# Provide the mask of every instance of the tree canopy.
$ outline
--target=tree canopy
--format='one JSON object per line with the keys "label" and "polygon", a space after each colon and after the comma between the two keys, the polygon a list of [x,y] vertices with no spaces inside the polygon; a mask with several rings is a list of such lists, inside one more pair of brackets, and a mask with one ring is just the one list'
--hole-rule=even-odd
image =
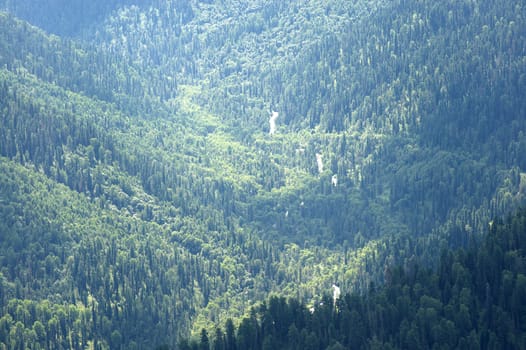
{"label": "tree canopy", "polygon": [[[503,217],[524,205],[526,192],[526,51],[526,9],[520,0],[492,1],[315,1],[243,0],[197,1],[167,0],[56,1],[0,0],[0,343],[0,348],[145,349],[176,346],[180,341],[212,348],[277,347],[288,337],[308,346],[348,347],[351,341],[370,347],[406,346],[458,346],[478,343],[522,347],[521,319],[509,306],[522,300],[522,272],[477,260],[462,260],[455,249],[483,249],[488,226],[500,227],[495,217]],[[335,313],[325,300],[326,313],[305,314],[305,306],[320,302],[334,283],[351,299],[372,310],[367,314],[347,305],[348,314]],[[497,261],[521,261],[522,250],[503,248],[488,252]],[[328,328],[313,335],[308,324],[289,322],[301,313],[305,323],[316,315]],[[466,285],[454,291],[456,280],[436,281],[448,260],[449,272]],[[483,321],[475,311],[490,310],[475,293],[487,293],[489,304],[499,306]],[[366,315],[363,325],[344,334],[341,323]],[[265,321],[265,313],[283,312],[282,327]],[[362,295],[370,296],[386,309],[374,309]],[[502,284],[488,289],[481,281],[492,279]],[[456,303],[464,287],[464,309]],[[395,325],[404,329],[404,335],[392,333]],[[406,271],[427,271],[409,278]],[[480,264],[489,264],[485,270],[472,270]],[[268,310],[257,309],[265,299]]]}

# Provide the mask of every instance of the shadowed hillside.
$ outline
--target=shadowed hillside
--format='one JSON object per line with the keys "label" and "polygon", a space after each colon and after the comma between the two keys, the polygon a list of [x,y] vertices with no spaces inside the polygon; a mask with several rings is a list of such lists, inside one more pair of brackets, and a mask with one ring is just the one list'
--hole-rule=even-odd
{"label": "shadowed hillside", "polygon": [[25,1],[0,3],[8,12],[0,13],[0,235],[0,335],[0,341],[8,348],[149,348],[166,344],[174,348],[180,339],[207,329],[209,335],[229,318],[240,321],[252,306],[275,294],[307,304],[320,299],[336,283],[344,293],[366,293],[371,285],[384,286],[389,268],[418,262],[422,269],[439,269],[440,250],[463,248],[482,239],[491,221],[524,205],[526,180],[526,112],[525,9],[520,1],[491,2],[371,1],[225,1],[73,2],[66,7],[59,1],[41,1],[42,10]]}

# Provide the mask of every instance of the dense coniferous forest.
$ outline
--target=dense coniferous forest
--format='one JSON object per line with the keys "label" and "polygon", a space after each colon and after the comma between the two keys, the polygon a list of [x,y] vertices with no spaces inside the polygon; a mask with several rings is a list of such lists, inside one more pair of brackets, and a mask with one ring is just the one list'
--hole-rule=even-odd
{"label": "dense coniferous forest", "polygon": [[[522,1],[369,1],[157,0],[61,1],[0,0],[0,349],[100,349],[205,348],[289,348],[303,344],[317,348],[464,348],[465,343],[477,348],[524,348],[523,273],[523,212],[518,211],[526,202],[526,9]],[[343,292],[335,306],[328,296],[335,284]],[[512,215],[509,222],[496,219]]]}
{"label": "dense coniferous forest", "polygon": [[526,279],[524,261],[526,226],[526,210],[522,211],[504,221],[493,222],[482,242],[473,242],[465,249],[453,250],[443,250],[438,268],[434,271],[423,267],[414,261],[402,266],[387,267],[385,285],[379,287],[373,286],[363,295],[353,294],[326,296],[309,308],[297,300],[274,296],[252,309],[249,316],[244,318],[236,328],[231,320],[227,320],[224,328],[219,328],[211,335],[204,328],[196,341],[181,340],[180,349],[401,349],[520,349],[526,347]]}

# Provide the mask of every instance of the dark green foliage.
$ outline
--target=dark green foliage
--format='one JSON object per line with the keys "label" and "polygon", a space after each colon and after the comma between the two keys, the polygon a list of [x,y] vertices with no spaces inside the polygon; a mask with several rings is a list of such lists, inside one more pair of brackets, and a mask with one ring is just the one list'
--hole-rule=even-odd
{"label": "dark green foliage", "polygon": [[[2,238],[0,248],[7,254],[0,256],[2,279],[2,312],[6,323],[2,339],[17,341],[9,332],[12,326],[20,322],[25,329],[33,329],[37,336],[34,341],[45,348],[47,343],[68,348],[83,348],[89,343],[95,342],[117,348],[123,345],[131,346],[132,342],[141,347],[152,342],[173,341],[177,334],[184,332],[182,319],[189,318],[193,308],[192,294],[194,274],[186,266],[201,264],[192,257],[174,246],[168,248],[160,239],[145,236],[144,232],[160,235],[159,227],[144,223],[139,224],[130,217],[126,218],[102,209],[63,187],[45,180],[26,169],[2,159],[0,166],[2,176],[0,180],[2,199],[13,209],[2,211]],[[178,328],[169,327],[178,323]],[[165,246],[161,252],[160,245]]]}
{"label": "dark green foliage", "polygon": [[488,349],[493,348],[522,349],[526,344],[526,324],[524,304],[526,297],[526,269],[523,263],[525,257],[526,219],[526,209],[500,223],[493,223],[488,233],[481,242],[466,249],[444,251],[437,271],[415,266],[416,274],[404,267],[392,267],[390,273],[391,277],[385,286],[362,295],[348,294],[333,302],[330,298],[325,298],[310,310],[295,299],[286,300],[281,297],[272,297],[253,312],[252,316],[241,321],[237,331],[237,342],[245,349],[367,349],[371,348],[396,349]]}
{"label": "dark green foliage", "polygon": [[[0,310],[0,340],[7,348],[148,349],[159,347],[197,349],[279,348],[288,339],[294,339],[294,348],[425,347],[438,340],[445,347],[484,344],[495,347],[522,343],[507,334],[524,323],[523,307],[509,308],[522,303],[526,280],[507,264],[521,261],[522,250],[498,244],[486,250],[488,256],[449,254],[448,246],[465,247],[478,241],[491,219],[516,208],[526,199],[525,8],[519,0],[475,2],[397,1],[140,1],[43,1],[0,1],[10,14],[0,13]],[[275,297],[238,324],[245,311],[270,293],[315,301],[336,282],[346,292],[367,293],[383,308],[379,309],[353,294],[336,314],[328,298],[313,316],[299,303]],[[269,135],[270,112],[279,111],[276,133]],[[487,310],[475,296],[484,290]],[[423,273],[427,267],[437,267],[438,275]],[[394,328],[400,327],[400,340],[391,337]],[[228,318],[224,332],[214,328]],[[178,340],[193,333],[195,341]],[[447,307],[454,297],[463,303]],[[474,266],[486,266],[471,276]],[[448,342],[454,332],[458,343]],[[500,280],[498,287],[485,282]]]}

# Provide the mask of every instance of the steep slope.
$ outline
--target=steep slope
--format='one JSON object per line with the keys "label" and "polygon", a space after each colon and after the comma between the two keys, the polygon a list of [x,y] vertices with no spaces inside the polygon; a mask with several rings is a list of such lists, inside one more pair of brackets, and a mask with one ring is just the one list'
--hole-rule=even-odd
{"label": "steep slope", "polygon": [[[460,211],[480,211],[468,224],[480,231],[495,214],[509,210],[516,202],[496,196],[500,192],[516,193],[522,165],[521,155],[524,106],[521,98],[522,80],[518,79],[524,70],[524,33],[521,26],[524,10],[517,2],[477,4],[392,3],[364,2],[353,4],[335,1],[327,3],[255,2],[195,3],[192,20],[186,23],[177,20],[177,9],[168,7],[126,8],[110,19],[93,40],[106,51],[120,56],[138,71],[147,72],[149,79],[173,79],[181,83],[200,86],[194,100],[201,108],[217,115],[228,135],[257,154],[259,166],[242,163],[247,154],[240,150],[234,157],[236,173],[253,173],[262,189],[251,204],[248,220],[275,239],[286,237],[300,243],[308,233],[329,243],[348,241],[353,245],[355,237],[371,238],[406,231],[412,234],[427,234],[449,222],[456,222]],[[268,138],[270,113],[278,111],[277,133]],[[320,154],[325,167],[320,175],[316,154]],[[269,208],[279,208],[277,216],[269,216]],[[502,95],[506,97],[507,109],[500,108]],[[330,187],[333,176],[338,180],[338,189]],[[464,168],[456,174],[444,170],[458,167]],[[160,92],[159,97],[175,107],[168,97]],[[495,203],[490,206],[483,203],[493,199]],[[498,66],[492,63],[498,57]]]}
{"label": "steep slope", "polygon": [[[367,290],[371,282],[383,282],[385,266],[403,262],[414,254],[426,264],[436,261],[439,245],[462,245],[485,230],[492,217],[524,203],[526,132],[525,115],[524,9],[520,1],[451,3],[362,1],[354,3],[333,0],[322,4],[314,1],[235,1],[207,2],[155,1],[136,6],[130,3],[108,2],[108,8],[95,6],[97,14],[86,19],[81,31],[47,18],[46,30],[76,38],[71,40],[50,35],[6,14],[1,15],[0,155],[6,157],[3,167],[34,172],[39,181],[68,193],[80,193],[83,206],[94,206],[128,225],[93,229],[107,233],[124,252],[122,263],[134,254],[127,248],[143,234],[158,242],[155,252],[161,260],[154,271],[134,278],[130,291],[141,294],[158,315],[172,309],[175,297],[184,316],[156,317],[150,327],[166,327],[137,335],[137,329],[150,329],[131,311],[124,317],[110,306],[119,304],[123,286],[111,282],[96,297],[99,306],[93,313],[107,317],[103,323],[93,321],[92,334],[83,338],[109,345],[113,331],[118,331],[128,346],[145,344],[153,338],[174,345],[178,334],[243,313],[246,307],[273,291],[310,301],[338,282],[343,290]],[[38,294],[24,275],[27,269],[3,270],[5,285],[18,284],[27,294],[9,293],[8,299],[28,299],[37,304],[53,297],[56,305],[77,303],[70,296],[58,297],[49,277],[42,280],[45,287]],[[45,214],[20,248],[47,242],[48,220],[67,223],[68,219]],[[184,296],[164,289],[164,271],[185,265]],[[37,210],[22,199],[7,197],[10,190],[24,187],[22,183],[6,187],[3,212],[9,218],[12,202],[31,213]],[[90,286],[76,282],[78,271],[64,284],[84,295],[80,305],[88,308]],[[112,281],[103,271],[114,270],[115,263],[101,255],[91,260],[102,267],[92,278]],[[2,228],[2,251],[8,252],[19,232],[13,225]],[[24,260],[25,248],[9,254],[11,261]],[[138,265],[153,263],[146,252],[136,257]],[[82,240],[71,241],[63,232],[64,246],[82,246]],[[278,113],[274,133],[269,132],[272,112]],[[181,265],[171,257],[176,250],[185,256]],[[44,250],[42,257],[54,261],[55,252]],[[66,270],[66,260],[57,261],[58,270]],[[49,200],[61,204],[60,195],[51,195]],[[78,20],[80,2],[73,5]],[[73,259],[85,259],[73,249]],[[82,223],[82,214],[72,221]]]}
{"label": "steep slope", "polygon": [[184,326],[193,314],[198,295],[195,289],[196,268],[204,263],[176,245],[168,244],[169,239],[158,224],[145,221],[112,208],[101,208],[100,203],[91,202],[85,196],[51,181],[31,167],[27,168],[1,157],[2,241],[1,274],[2,278],[1,293],[2,314],[0,331],[3,344],[10,348],[32,348],[36,346],[56,348],[117,347],[122,345],[143,347],[155,340],[161,344],[185,332]]}
{"label": "steep slope", "polygon": [[[285,134],[309,127],[315,135],[313,142],[318,150],[307,153],[312,170],[316,152],[323,154],[332,174],[338,175],[339,183],[347,188],[360,186],[367,198],[383,209],[378,217],[390,217],[407,226],[411,233],[428,233],[449,221],[455,222],[457,213],[462,207],[488,209],[483,202],[495,198],[492,210],[473,220],[483,224],[502,209],[510,207],[510,200],[497,199],[498,188],[509,178],[515,188],[506,190],[514,194],[518,184],[518,172],[524,171],[519,149],[523,143],[525,106],[522,99],[524,67],[524,27],[516,24],[524,22],[524,9],[519,3],[448,3],[439,6],[431,2],[407,3],[395,2],[353,22],[342,21],[344,30],[323,35],[281,66],[261,65],[264,74],[234,74],[216,79],[217,88],[209,96],[217,102],[209,102],[224,115],[245,116],[234,120],[246,129],[261,122],[259,109],[250,109],[248,99],[265,101],[282,114]],[[349,224],[338,230],[332,230],[338,238],[352,240],[358,231]],[[365,221],[353,212],[354,202],[333,207],[346,209],[337,222],[344,222],[346,217],[355,217],[357,222]],[[369,225],[373,230],[364,233],[370,237],[375,232],[394,232],[388,228]],[[327,204],[323,203],[315,212],[322,213]],[[455,174],[448,169],[462,168]]]}
{"label": "steep slope", "polygon": [[526,288],[526,271],[522,262],[525,258],[526,212],[522,211],[507,219],[495,222],[481,242],[472,245],[466,250],[443,250],[438,271],[428,270],[414,263],[390,268],[386,285],[368,291],[366,295],[349,294],[341,296],[335,291],[334,297],[326,296],[314,306],[308,307],[295,299],[273,297],[252,310],[250,316],[243,319],[237,328],[228,320],[225,325],[225,330],[218,328],[212,335],[203,330],[197,340],[181,342],[179,349],[208,348],[237,349],[365,349],[376,348],[399,349],[445,348],[450,349],[489,349],[494,348],[521,349],[526,346],[525,312]]}
{"label": "steep slope", "polygon": [[[1,71],[0,103],[2,110],[0,153],[12,160],[3,159],[2,213],[6,219],[2,231],[3,312],[7,315],[15,308],[32,314],[23,322],[8,316],[2,321],[7,335],[13,329],[28,335],[20,338],[13,334],[13,344],[60,344],[64,347],[81,348],[93,343],[104,348],[120,342],[130,347],[162,342],[175,345],[179,334],[186,334],[198,310],[202,322],[223,319],[223,314],[238,315],[254,300],[262,299],[268,292],[280,290],[309,297],[320,289],[320,279],[333,279],[326,271],[327,266],[343,260],[343,253],[323,249],[303,250],[293,244],[283,248],[279,242],[266,243],[252,232],[241,227],[233,208],[244,198],[228,197],[240,192],[244,196],[260,187],[251,175],[234,178],[235,171],[226,158],[228,146],[240,148],[240,144],[222,132],[217,118],[199,108],[192,100],[195,88],[183,87],[176,101],[180,111],[171,117],[142,114],[143,118],[125,114],[130,108],[111,98],[100,100],[86,89],[82,79],[73,87],[67,79],[50,83],[52,75],[39,75],[54,65],[45,61],[56,52],[43,49],[51,43],[64,51],[64,57],[72,58],[64,68],[80,66],[71,52],[75,47],[4,16],[7,37],[16,38],[29,30],[32,44],[25,47],[41,53],[40,65],[30,66],[29,53],[17,55],[25,60],[14,60],[13,66]],[[360,268],[357,263],[349,276],[357,277]],[[348,258],[358,261],[363,258],[352,252]],[[303,267],[305,259],[317,265]],[[39,336],[34,340],[32,331],[36,326]],[[32,309],[41,307],[43,311],[31,313]],[[79,316],[69,317],[65,309]],[[47,273],[32,272],[46,268]],[[210,136],[209,128],[218,129]]]}

